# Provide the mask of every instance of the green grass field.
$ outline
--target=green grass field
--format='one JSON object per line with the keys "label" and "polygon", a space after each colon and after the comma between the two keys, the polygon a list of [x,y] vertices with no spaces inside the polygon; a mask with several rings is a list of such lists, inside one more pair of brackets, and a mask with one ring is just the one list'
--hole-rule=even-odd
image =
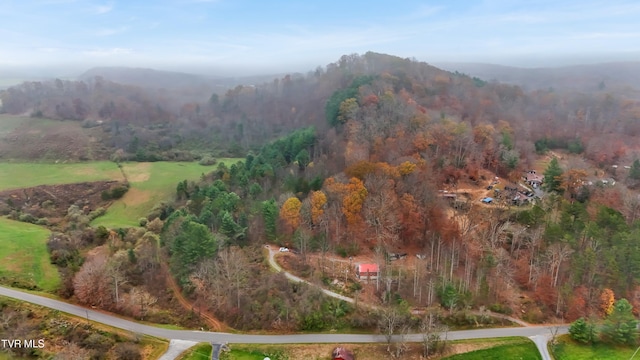
{"label": "green grass field", "polygon": [[[190,163],[180,162],[154,162],[152,163],[123,163],[123,169],[131,185],[130,189],[125,196],[112,204],[105,215],[96,219],[91,225],[97,226],[102,225],[109,228],[139,226],[139,218],[147,216],[154,206],[163,201],[169,200],[174,197],[177,184],[183,180],[198,180],[202,175],[215,170],[217,165],[209,166],[202,166],[195,162]],[[241,159],[218,159],[230,165]]]}
{"label": "green grass field", "polygon": [[444,358],[448,360],[489,360],[494,359],[498,360],[505,359],[534,360],[542,359],[540,354],[535,344],[530,339],[522,338],[508,343],[495,346],[490,348],[472,351],[470,352],[459,354]]}
{"label": "green grass field", "polygon": [[51,292],[58,288],[61,281],[56,267],[50,264],[49,257],[45,244],[50,232],[42,227],[26,223],[0,218],[0,265],[0,278],[4,282],[10,284],[15,281],[28,286],[36,286],[45,291]]}
{"label": "green grass field", "polygon": [[[553,350],[552,354],[556,360],[603,360],[626,359],[630,359],[637,348],[623,347],[617,347],[601,344],[587,345],[583,345],[573,341],[568,335],[559,336],[559,342]],[[633,358],[640,359],[640,353]]]}
{"label": "green grass field", "polygon": [[71,163],[66,164],[42,163],[0,163],[0,190],[30,187],[41,185],[49,185],[106,180],[123,180],[122,174],[115,163],[106,161],[99,162]]}
{"label": "green grass field", "polygon": [[207,343],[200,343],[191,348],[181,355],[178,359],[181,360],[209,360],[211,357],[212,348],[211,344]]}
{"label": "green grass field", "polygon": [[222,353],[220,357],[221,360],[263,360],[266,356],[261,352],[257,351],[253,351],[241,350],[232,349],[231,351]]}

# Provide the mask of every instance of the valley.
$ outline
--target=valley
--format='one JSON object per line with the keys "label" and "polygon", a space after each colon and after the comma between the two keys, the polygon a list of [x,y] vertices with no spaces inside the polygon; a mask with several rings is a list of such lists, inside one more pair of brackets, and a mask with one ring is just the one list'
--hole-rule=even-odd
{"label": "valley", "polygon": [[[512,335],[541,336],[541,354],[557,349],[548,328],[573,329],[567,342],[633,347],[638,335],[633,325],[639,304],[640,260],[637,255],[640,208],[640,147],[637,142],[640,102],[620,91],[531,90],[445,71],[421,62],[371,52],[348,56],[308,74],[290,74],[261,84],[239,85],[221,94],[195,86],[166,92],[96,74],[79,79],[26,82],[0,92],[0,215],[0,281],[3,285],[41,292],[81,306],[98,319],[108,312],[128,321],[109,318],[107,324],[164,338],[201,341],[213,338],[238,344],[238,353],[251,353],[251,343],[323,342],[380,342],[366,358],[441,358],[486,346],[452,343],[457,339]],[[154,72],[158,84],[189,82],[196,78]],[[531,354],[533,342],[518,339],[516,348]],[[630,329],[618,337],[611,337],[614,322]],[[486,345],[489,352],[501,352],[500,341]],[[595,329],[580,338],[577,327]],[[96,351],[96,346],[78,343],[83,350]],[[17,306],[10,303],[3,312],[6,316]],[[117,341],[110,345],[108,359],[116,350]]]}

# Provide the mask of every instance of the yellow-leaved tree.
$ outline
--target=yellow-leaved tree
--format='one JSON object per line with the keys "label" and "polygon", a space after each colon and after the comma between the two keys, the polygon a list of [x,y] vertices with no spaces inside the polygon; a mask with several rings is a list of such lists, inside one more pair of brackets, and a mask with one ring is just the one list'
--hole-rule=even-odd
{"label": "yellow-leaved tree", "polygon": [[350,179],[349,184],[346,186],[347,190],[343,198],[343,205],[342,210],[349,225],[354,225],[359,223],[362,221],[361,212],[363,204],[368,192],[363,182],[359,179],[354,177]]}
{"label": "yellow-leaved tree", "polygon": [[289,197],[283,204],[280,210],[280,217],[288,228],[289,232],[293,232],[299,227],[301,220],[300,212],[302,205],[301,201],[296,197]]}
{"label": "yellow-leaved tree", "polygon": [[614,292],[610,289],[609,288],[605,288],[602,292],[600,298],[601,302],[600,303],[600,309],[604,315],[605,317],[609,315],[613,312],[615,300],[615,296]]}
{"label": "yellow-leaved tree", "polygon": [[324,213],[324,207],[327,202],[327,198],[323,191],[313,191],[310,196],[311,206],[311,212],[312,222],[314,225],[318,225]]}

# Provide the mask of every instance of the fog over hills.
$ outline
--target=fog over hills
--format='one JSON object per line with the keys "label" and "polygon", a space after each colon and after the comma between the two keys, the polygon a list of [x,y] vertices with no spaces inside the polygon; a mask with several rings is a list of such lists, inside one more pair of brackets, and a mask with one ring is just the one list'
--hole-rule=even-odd
{"label": "fog over hills", "polygon": [[457,71],[489,81],[494,81],[521,86],[526,90],[547,89],[551,88],[558,89],[585,91],[622,89],[629,87],[640,90],[640,62],[615,62],[595,64],[542,68],[527,68],[513,67],[493,64],[471,63],[455,63],[451,62],[435,64],[441,68],[453,72]]}
{"label": "fog over hills", "polygon": [[275,74],[231,77],[222,75],[208,75],[192,73],[168,71],[145,68],[115,67],[97,67],[88,70],[80,75],[77,80],[86,81],[92,79],[97,76],[118,83],[146,88],[171,90],[190,89],[200,89],[205,95],[209,95],[213,92],[221,93],[238,85],[251,85],[264,83],[283,76],[283,74]]}

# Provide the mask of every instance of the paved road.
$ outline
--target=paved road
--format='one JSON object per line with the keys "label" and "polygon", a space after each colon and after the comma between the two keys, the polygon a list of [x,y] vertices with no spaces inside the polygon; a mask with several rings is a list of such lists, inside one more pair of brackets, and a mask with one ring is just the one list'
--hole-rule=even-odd
{"label": "paved road", "polygon": [[172,360],[176,359],[185,351],[198,343],[193,341],[179,340],[174,340],[176,339],[170,341],[169,347],[165,353],[157,360]]}
{"label": "paved road", "polygon": [[[28,302],[67,313],[84,318],[88,316],[89,320],[137,333],[169,339],[201,342],[232,343],[261,343],[276,344],[299,343],[367,343],[386,342],[384,335],[364,334],[304,334],[282,335],[257,335],[222,333],[186,330],[175,330],[159,328],[130,321],[109,314],[56,300],[15,290],[10,288],[0,287],[0,295]],[[504,337],[511,336],[519,336],[530,337],[538,335],[546,335],[550,332],[548,326],[532,326],[530,327],[452,331],[447,334],[447,339],[451,340]],[[407,342],[419,342],[422,338],[421,334],[411,334],[404,337]],[[559,335],[568,332],[568,326],[560,326]]]}
{"label": "paved road", "polygon": [[536,345],[542,357],[542,360],[553,360],[548,350],[548,341],[550,340],[551,336],[550,330],[547,335],[539,335],[531,336],[530,338]]}

